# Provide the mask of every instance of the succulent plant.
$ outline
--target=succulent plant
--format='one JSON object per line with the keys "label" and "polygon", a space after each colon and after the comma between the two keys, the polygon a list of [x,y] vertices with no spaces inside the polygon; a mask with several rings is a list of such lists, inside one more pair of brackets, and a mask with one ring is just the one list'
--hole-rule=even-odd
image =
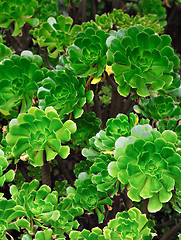
{"label": "succulent plant", "polygon": [[31,34],[32,32],[34,39],[35,37],[34,43],[38,43],[40,47],[47,47],[48,53],[48,55],[52,58],[57,58],[60,53],[65,52],[65,50],[68,46],[72,44],[75,39],[76,35],[80,30],[81,27],[77,25],[72,26],[74,20],[70,17],[65,17],[61,15],[56,19],[52,17],[48,18],[46,22],[44,22],[38,27],[31,31]]}
{"label": "succulent plant", "polygon": [[104,210],[104,204],[107,204],[112,205],[112,202],[105,192],[98,191],[96,187],[92,182],[90,178],[87,173],[83,172],[79,174],[78,178],[75,182],[75,184],[76,190],[72,187],[68,187],[67,189],[67,193],[72,195],[73,200],[77,206],[79,206],[83,208],[93,214],[93,210],[95,210],[97,214],[99,221],[99,223],[103,222],[104,216],[103,212]]}
{"label": "succulent plant", "polygon": [[85,229],[81,231],[71,231],[70,235],[70,239],[73,240],[87,240],[85,239],[90,240],[92,239],[97,240],[105,240],[105,238],[102,233],[102,230],[100,228],[96,227],[92,229],[90,230],[92,231],[90,231],[86,229]]}
{"label": "succulent plant", "polygon": [[84,113],[81,117],[74,121],[76,124],[78,130],[72,135],[72,139],[73,143],[71,145],[72,148],[78,148],[82,149],[88,145],[88,143],[89,139],[95,135],[100,129],[101,122],[99,118],[97,118],[94,112],[89,112],[91,113]]}
{"label": "succulent plant", "polygon": [[38,89],[38,83],[44,78],[43,72],[39,68],[41,64],[42,60],[40,56],[34,55],[29,51],[23,51],[20,56],[16,55],[12,55],[10,59],[5,59],[0,66],[0,80],[1,84],[0,97],[0,112],[4,115],[11,117],[13,116],[17,116],[17,108],[19,108],[19,112],[25,112],[31,107],[33,103],[33,99],[34,95]]}
{"label": "succulent plant", "polygon": [[44,111],[39,109],[35,107],[33,107],[28,110],[28,113],[23,113],[19,115],[17,119],[12,119],[9,125],[9,132],[6,137],[7,141],[13,148],[12,150],[15,157],[19,156],[26,151],[29,156],[31,160],[31,164],[35,166],[43,166],[43,155],[44,149],[46,152],[46,160],[48,161],[52,160],[58,153],[63,159],[67,157],[69,153],[69,146],[62,146],[62,143],[65,143],[69,141],[72,133],[76,132],[76,126],[73,121],[69,120],[63,124],[53,107],[47,107]]}
{"label": "succulent plant", "polygon": [[137,25],[137,24],[141,24],[145,27],[149,27],[153,29],[154,31],[158,33],[162,33],[163,31],[163,27],[161,27],[159,23],[155,21],[158,21],[156,15],[152,14],[142,17],[138,15],[130,17],[128,14],[123,12],[122,9],[114,9],[112,13],[108,13],[108,14],[105,13],[99,16],[100,15],[96,15],[95,20],[96,24],[100,27],[107,32],[108,32],[113,29],[120,30],[118,29],[126,28]]}
{"label": "succulent plant", "polygon": [[176,149],[177,135],[172,131],[167,130],[161,133],[147,124],[145,125],[138,125],[132,128],[130,137],[120,137],[115,144],[114,156],[117,161],[111,162],[108,166],[109,174],[113,177],[117,177],[122,184],[125,184],[128,190],[128,195],[131,200],[140,202],[141,198],[145,199],[149,199],[148,206],[148,212],[158,212],[162,207],[162,203],[168,202],[172,197],[172,191],[174,188],[181,189],[181,182],[180,178],[181,168],[181,155],[180,151]]}
{"label": "succulent plant", "polygon": [[93,97],[93,92],[90,90],[86,92],[85,89],[85,84],[86,84],[84,79],[78,79],[74,71],[66,68],[65,70],[50,71],[46,74],[47,78],[42,81],[42,87],[39,88],[38,93],[38,97],[40,101],[39,106],[43,109],[48,106],[53,106],[57,111],[62,120],[65,116],[65,115],[69,114],[73,111],[74,118],[78,118],[84,113],[82,108],[86,102],[86,101],[90,102]]}
{"label": "succulent plant", "polygon": [[30,24],[33,27],[37,26],[39,22],[37,18],[32,18],[32,14],[33,15],[35,10],[38,6],[38,1],[34,0],[30,1],[26,0],[13,0],[9,2],[5,1],[7,0],[2,0],[0,3],[1,14],[0,21],[0,27],[4,28],[8,30],[9,28],[11,23],[14,23],[14,30],[12,36],[15,36],[21,33],[21,27],[23,27],[26,22]]}
{"label": "succulent plant", "polygon": [[140,15],[143,16],[147,15],[152,14],[156,15],[157,21],[159,21],[159,22],[161,26],[165,26],[167,22],[166,21],[166,10],[162,5],[162,1],[160,0],[142,0],[138,2],[140,3],[134,5],[135,10],[137,10]]}
{"label": "succulent plant", "polygon": [[10,57],[12,54],[12,50],[11,52],[10,48],[6,47],[3,43],[0,43],[0,62],[5,59]]}
{"label": "succulent plant", "polygon": [[90,174],[92,183],[96,185],[98,191],[106,193],[111,195],[112,196],[116,193],[117,193],[119,187],[119,183],[117,180],[117,178],[113,178],[113,177],[109,175],[108,170],[108,165],[111,161],[115,161],[114,157],[112,155],[108,154],[104,155],[100,155],[100,157],[94,159],[94,161],[91,167],[90,168]]}
{"label": "succulent plant", "polygon": [[147,219],[145,215],[141,214],[140,210],[134,207],[126,211],[117,213],[115,218],[109,221],[108,225],[103,229],[103,230],[97,227],[92,229],[91,231],[85,229],[82,231],[72,231],[70,234],[70,239],[73,240],[89,240],[93,239],[98,240],[118,240],[116,239],[125,240],[132,240],[130,239],[139,240],[141,239],[146,240],[153,239],[152,234],[154,234],[153,225],[154,225],[153,221]]}
{"label": "succulent plant", "polygon": [[139,106],[137,105],[134,106],[134,110],[138,113],[142,114],[144,116],[149,119],[153,119],[157,121],[161,119],[163,119],[173,117],[178,117],[178,119],[180,118],[181,114],[181,110],[180,108],[175,102],[171,96],[160,96],[156,97],[150,97],[150,99],[144,98],[139,102]]}
{"label": "succulent plant", "polygon": [[15,184],[10,187],[10,193],[11,191],[12,199],[17,202],[15,203],[19,206],[22,206],[26,212],[27,219],[30,223],[32,218],[33,222],[34,221],[37,226],[42,227],[43,227],[43,222],[46,226],[52,223],[50,222],[57,221],[60,215],[60,213],[56,208],[58,204],[58,193],[54,191],[55,192],[51,192],[51,188],[46,185],[42,185],[39,189],[39,181],[37,180],[33,180],[32,182],[28,183],[27,182],[22,185],[20,190],[19,191]]}
{"label": "succulent plant", "polygon": [[104,70],[107,61],[106,54],[107,48],[106,43],[106,39],[107,39],[109,35],[102,30],[98,30],[93,28],[94,27],[89,27],[82,29],[82,30],[76,37],[76,39],[73,44],[74,45],[69,46],[67,50],[67,54],[69,55],[69,59],[70,63],[66,65],[73,69],[79,77],[90,77],[92,74],[95,78],[100,76]]}
{"label": "succulent plant", "polygon": [[20,217],[26,217],[26,212],[25,212],[23,207],[16,205],[16,202],[13,200],[8,200],[4,198],[1,198],[0,201],[0,239],[2,240],[6,240],[10,239],[5,236],[7,236],[12,238],[10,234],[9,234],[7,230],[14,229],[18,231],[20,231],[20,227],[26,228],[29,231],[31,231],[30,225],[26,219]]}
{"label": "succulent plant", "polygon": [[34,16],[38,18],[40,23],[44,22],[46,21],[48,17],[56,17],[57,13],[58,13],[58,9],[57,2],[56,0],[38,0],[38,5],[35,10],[34,15]]}
{"label": "succulent plant", "polygon": [[[50,187],[46,185],[39,186],[39,180],[34,180],[29,183],[25,183],[22,185],[20,190],[14,185],[11,186],[10,191],[13,199],[17,205],[22,207],[26,213],[27,221],[32,223],[32,221],[39,227],[45,230],[51,225],[52,228],[50,236],[55,235],[57,239],[61,239],[59,240],[65,239],[64,232],[69,233],[73,228],[77,228],[79,224],[74,218],[79,215],[83,214],[83,210],[79,207],[74,207],[71,203],[71,199],[67,197],[58,199],[58,193],[55,191],[51,191]],[[41,236],[44,233],[37,233],[37,236]]]}
{"label": "succulent plant", "polygon": [[[101,130],[95,135],[97,136],[92,137],[89,144],[91,148],[96,149],[99,151],[106,152],[104,153],[109,153],[109,151],[113,151],[115,148],[115,143],[118,138],[122,136],[129,136],[131,133],[131,128],[138,124],[139,119],[137,115],[130,112],[129,119],[126,115],[122,114],[118,114],[116,118],[112,118],[108,120],[106,124],[107,128],[105,130]],[[82,154],[86,157],[90,156],[88,148],[84,148]],[[146,120],[142,119],[139,124],[143,124],[148,123],[149,120]]]}
{"label": "succulent plant", "polygon": [[74,194],[69,194],[68,196],[61,198],[60,197],[59,203],[57,209],[61,214],[60,218],[55,222],[52,225],[54,234],[58,236],[63,238],[60,240],[63,240],[65,236],[64,233],[71,234],[69,233],[73,230],[71,229],[77,229],[79,225],[78,221],[74,219],[76,218],[75,217],[82,215],[84,211],[83,212],[83,208],[82,208],[76,204],[74,204],[73,198]]}
{"label": "succulent plant", "polygon": [[[0,148],[0,186],[1,188],[4,184],[4,182],[9,182],[13,181],[15,174],[15,173],[12,169],[7,171],[5,172],[7,173],[3,173],[4,170],[6,170],[9,164],[5,156],[4,157],[4,153]],[[2,196],[0,192],[0,197]]]}
{"label": "succulent plant", "polygon": [[110,220],[108,224],[103,230],[103,234],[105,238],[105,239],[109,239],[114,240],[112,239],[128,240],[135,239],[133,240],[138,240],[142,239],[144,240],[153,238],[151,234],[153,223],[152,221],[148,220],[144,214],[143,213],[142,215],[140,210],[134,207],[125,212],[118,212],[116,215],[115,219]]}
{"label": "succulent plant", "polygon": [[136,26],[130,27],[127,29],[120,29],[117,33],[113,32],[111,36],[107,40],[107,44],[109,48],[107,55],[109,61],[108,64],[111,65],[112,63],[112,70],[114,73],[116,82],[118,83],[118,92],[122,95],[126,97],[131,92],[129,91],[136,92],[140,96],[144,97],[157,93],[159,90],[168,88],[171,84],[173,80],[173,77],[171,72],[179,66],[179,60],[177,55],[175,55],[173,48],[170,47],[171,40],[170,36],[166,35],[157,35],[153,30],[149,28],[144,28],[141,24]]}

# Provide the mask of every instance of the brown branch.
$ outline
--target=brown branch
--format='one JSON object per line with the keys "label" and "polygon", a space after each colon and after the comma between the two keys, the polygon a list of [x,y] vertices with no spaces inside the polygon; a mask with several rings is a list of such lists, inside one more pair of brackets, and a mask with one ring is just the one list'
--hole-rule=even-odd
{"label": "brown branch", "polygon": [[132,204],[131,201],[127,195],[128,190],[125,188],[121,191],[121,195],[123,199],[123,201],[128,211],[130,208],[132,208]]}
{"label": "brown branch", "polygon": [[58,155],[57,155],[55,159],[56,159],[58,163],[58,167],[63,174],[65,178],[71,186],[74,186],[74,181],[65,163],[62,158]]}
{"label": "brown branch", "polygon": [[82,9],[81,14],[82,12],[81,17],[82,22],[85,22],[86,20],[87,6],[87,0],[83,0],[82,3],[82,7],[81,11]]}
{"label": "brown branch", "polygon": [[92,0],[90,1],[91,3],[92,17],[92,18],[95,22],[96,9],[96,5],[95,0]]}
{"label": "brown branch", "polygon": [[31,178],[28,174],[28,171],[24,165],[24,162],[20,160],[17,164],[18,165],[18,169],[21,173],[23,177],[24,177],[27,182],[31,182],[32,179]]}
{"label": "brown branch", "polygon": [[44,58],[47,65],[50,69],[54,70],[57,68],[55,68],[50,64],[48,60],[48,56],[47,49],[45,48],[43,48],[44,52]]}
{"label": "brown branch", "polygon": [[42,183],[50,187],[51,187],[51,176],[50,169],[50,165],[46,158],[46,152],[47,151],[43,150],[43,166],[41,168],[42,179]]}
{"label": "brown branch", "polygon": [[172,236],[172,238],[177,236],[178,232],[181,232],[181,221],[173,227],[166,233],[165,233],[161,239],[159,240],[169,240]]}
{"label": "brown branch", "polygon": [[144,199],[143,205],[141,211],[143,214],[146,214],[146,217],[149,218],[150,213],[149,212],[147,206],[148,208],[148,205],[149,199]]}

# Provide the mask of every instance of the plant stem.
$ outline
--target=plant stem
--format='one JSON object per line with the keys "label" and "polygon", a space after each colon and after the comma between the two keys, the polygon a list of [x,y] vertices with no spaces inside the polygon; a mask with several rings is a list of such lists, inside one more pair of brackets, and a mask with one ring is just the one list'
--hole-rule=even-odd
{"label": "plant stem", "polygon": [[96,5],[95,0],[91,0],[91,6],[92,14],[92,18],[95,22],[96,9]]}
{"label": "plant stem", "polygon": [[48,49],[44,48],[44,58],[47,65],[50,69],[54,70],[57,68],[55,68],[49,63],[48,58],[47,50]]}
{"label": "plant stem", "polygon": [[24,177],[26,181],[30,183],[32,179],[31,178],[28,174],[27,172],[28,172],[25,166],[24,167],[24,162],[20,160],[17,164],[18,166],[18,168],[22,175]]}
{"label": "plant stem", "polygon": [[74,186],[74,181],[69,171],[62,158],[58,155],[57,154],[56,159],[58,163],[58,166],[60,170],[63,174],[65,178],[71,186]]}
{"label": "plant stem", "polygon": [[128,190],[125,188],[124,188],[121,193],[121,195],[123,199],[125,205],[128,211],[130,208],[132,208],[132,204],[131,201],[127,195]]}
{"label": "plant stem", "polygon": [[51,180],[50,165],[48,161],[47,163],[46,156],[46,152],[47,151],[43,150],[43,163],[44,163],[42,167],[41,168],[42,179],[42,183],[50,187],[51,187]]}
{"label": "plant stem", "polygon": [[143,214],[146,214],[146,216],[148,219],[150,214],[147,208],[149,200],[150,199],[144,199],[143,205],[141,211]]}
{"label": "plant stem", "polygon": [[159,240],[168,240],[172,237],[176,237],[178,232],[180,232],[181,230],[181,221],[177,224],[166,233],[165,233],[161,239]]}

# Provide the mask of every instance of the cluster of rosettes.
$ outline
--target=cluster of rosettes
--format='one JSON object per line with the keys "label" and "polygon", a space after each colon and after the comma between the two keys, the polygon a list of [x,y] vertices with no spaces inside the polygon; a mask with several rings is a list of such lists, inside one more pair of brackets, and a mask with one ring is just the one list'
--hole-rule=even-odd
{"label": "cluster of rosettes", "polygon": [[[131,130],[134,126],[138,124],[139,120],[138,116],[136,114],[130,113],[129,117],[123,114],[118,114],[116,118],[112,118],[107,121],[106,126],[107,126],[105,130],[101,130],[97,133],[95,137],[93,137],[89,140],[89,144],[90,148],[88,150],[87,148],[83,149],[83,155],[87,157],[91,155],[90,151],[95,153],[96,155],[96,151],[94,151],[94,149],[102,152],[109,153],[115,149],[115,143],[118,138],[122,136],[126,137],[130,135],[131,134]],[[141,119],[140,124],[143,124],[148,123],[148,120]]]}
{"label": "cluster of rosettes", "polygon": [[160,25],[164,27],[167,24],[166,19],[166,10],[162,5],[162,1],[154,0],[142,0],[138,2],[140,3],[138,4],[134,4],[134,7],[138,12],[141,16],[150,15],[150,14],[155,15],[156,18],[154,22],[159,21]]}
{"label": "cluster of rosettes", "polygon": [[83,77],[88,77],[92,75],[94,75],[94,77],[99,77],[102,73],[103,72],[106,65],[107,61],[106,53],[108,48],[107,49],[106,40],[109,35],[102,30],[98,30],[92,27],[85,27],[77,36],[75,41],[73,45],[68,47],[67,52],[69,56],[69,62],[68,67],[73,68],[76,73],[78,76]]}
{"label": "cluster of rosettes", "polygon": [[[1,149],[0,151],[0,186],[1,188],[4,184],[4,182],[9,182],[13,181],[15,174],[15,173],[12,169],[7,171],[4,175],[3,172],[8,166],[9,165],[7,160],[4,155],[4,153]],[[3,193],[0,193],[0,197],[2,197]]]}
{"label": "cluster of rosettes", "polygon": [[94,228],[90,231],[85,229],[81,232],[82,231],[72,231],[70,234],[70,239],[73,240],[89,240],[93,239],[98,240],[111,240],[116,239],[125,240],[129,240],[133,239],[138,240],[142,239],[145,240],[150,240],[154,237],[152,237],[153,231],[152,233],[153,222],[147,219],[145,215],[141,214],[140,210],[134,207],[135,208],[131,208],[128,212],[121,212],[117,213],[115,219],[110,220],[107,226],[102,230],[98,227]]}
{"label": "cluster of rosettes", "polygon": [[25,112],[31,107],[33,103],[33,99],[34,95],[38,89],[38,85],[44,77],[43,72],[39,69],[42,62],[41,57],[37,55],[33,55],[30,51],[23,51],[20,56],[14,55],[9,59],[5,59],[0,66],[0,81],[1,85],[0,96],[0,112],[4,115],[8,116],[9,115],[13,116],[17,116],[17,108],[19,107],[20,112]]}
{"label": "cluster of rosettes", "polygon": [[73,43],[77,34],[80,30],[82,26],[74,25],[72,28],[73,20],[71,17],[65,17],[61,15],[56,19],[52,17],[49,17],[46,22],[44,22],[38,27],[31,31],[35,40],[34,41],[33,39],[34,43],[38,43],[40,47],[47,47],[48,53],[48,55],[52,58],[57,58],[59,54],[59,53],[64,52],[67,47]]}
{"label": "cluster of rosettes", "polygon": [[129,199],[140,202],[141,198],[145,199],[149,199],[148,208],[149,213],[159,211],[162,207],[162,203],[168,202],[172,197],[172,190],[177,189],[181,189],[181,182],[180,178],[181,170],[181,150],[176,150],[177,136],[174,132],[167,130],[161,133],[151,127],[151,126],[147,124],[145,125],[139,125],[132,128],[130,137],[121,137],[116,141],[114,155],[116,161],[111,162],[108,167],[109,174],[114,177],[117,177],[122,184],[127,186]]}
{"label": "cluster of rosettes", "polygon": [[118,33],[112,32],[112,36],[107,39],[107,44],[109,48],[107,55],[109,61],[108,64],[111,65],[112,63],[112,70],[114,73],[116,82],[118,83],[118,92],[125,97],[129,95],[130,91],[135,92],[139,95],[145,97],[151,95],[156,92],[163,89],[167,89],[171,84],[173,80],[172,71],[179,67],[179,58],[175,54],[173,48],[170,47],[171,39],[168,35],[163,35],[159,36],[150,28],[145,28],[141,25],[137,25],[126,29],[122,29],[117,32]]}
{"label": "cluster of rosettes", "polygon": [[34,15],[35,10],[38,6],[38,1],[36,0],[28,1],[30,0],[12,0],[7,2],[6,0],[2,0],[0,3],[1,15],[0,23],[0,27],[2,27],[8,29],[11,23],[14,22],[15,28],[14,26],[14,31],[12,35],[13,36],[19,35],[21,31],[20,29],[26,22],[30,24],[33,27],[37,26],[39,22],[37,18],[32,18],[32,15]]}
{"label": "cluster of rosettes", "polygon": [[161,27],[158,21],[158,19],[156,19],[156,15],[152,14],[146,15],[148,16],[142,16],[144,17],[138,15],[134,16],[130,16],[122,11],[122,9],[114,9],[112,12],[107,14],[105,13],[99,16],[100,15],[96,15],[95,20],[96,24],[100,27],[107,32],[108,32],[113,29],[120,30],[118,29],[126,28],[137,25],[137,24],[141,24],[145,27],[151,27],[158,34],[163,32],[163,27]]}
{"label": "cluster of rosettes", "polygon": [[181,116],[181,110],[177,103],[175,102],[171,96],[160,96],[156,97],[150,97],[149,99],[145,98],[141,99],[139,103],[139,106],[135,105],[134,108],[134,110],[138,113],[142,114],[144,116],[149,119],[153,119],[157,121],[163,119],[173,117],[177,117],[178,119],[180,114]]}
{"label": "cluster of rosettes", "polygon": [[[51,188],[46,185],[39,186],[39,180],[34,180],[29,183],[24,183],[19,190],[16,185],[11,185],[10,191],[12,198],[14,202],[19,207],[21,207],[22,211],[21,216],[16,215],[20,217],[22,216],[26,216],[26,225],[30,228],[26,227],[31,233],[30,223],[34,222],[37,226],[42,227],[42,225],[47,226],[52,226],[54,236],[58,237],[55,239],[65,239],[64,232],[67,232],[67,235],[73,229],[77,229],[79,224],[74,218],[75,217],[83,214],[82,208],[72,205],[72,200],[68,197],[58,199],[58,191],[51,191]],[[51,234],[52,236],[52,229]]]}
{"label": "cluster of rosettes", "polygon": [[90,102],[93,98],[93,91],[89,90],[90,91],[85,92],[85,86],[86,84],[85,79],[78,79],[74,71],[70,69],[65,68],[65,70],[49,71],[45,74],[46,78],[42,80],[41,87],[38,89],[39,107],[44,110],[48,106],[53,106],[58,113],[61,119],[65,118],[65,115],[69,114],[73,112],[74,118],[78,118],[84,113],[82,108],[86,102],[86,101]]}
{"label": "cluster of rosettes", "polygon": [[10,146],[13,146],[12,151],[15,157],[19,156],[23,153],[27,151],[27,153],[31,159],[31,164],[35,166],[43,166],[43,152],[46,151],[46,160],[49,161],[53,159],[58,154],[63,158],[67,157],[69,153],[69,146],[62,146],[62,143],[65,143],[69,141],[72,133],[76,132],[76,126],[74,122],[70,120],[67,121],[63,124],[59,117],[59,116],[53,107],[47,107],[44,111],[39,109],[35,107],[33,107],[28,110],[28,113],[23,113],[19,115],[17,119],[12,119],[9,125],[9,132],[6,137],[7,141]]}
{"label": "cluster of rosettes", "polygon": [[104,209],[104,204],[112,205],[112,200],[108,197],[106,192],[98,190],[96,185],[91,181],[91,177],[85,172],[81,172],[83,173],[80,173],[77,180],[76,179],[75,184],[76,190],[72,187],[68,187],[67,190],[68,196],[72,198],[72,200],[75,204],[76,205],[86,210],[90,213],[94,213],[94,209],[98,217],[99,223],[102,223],[104,218],[104,213],[103,215]]}

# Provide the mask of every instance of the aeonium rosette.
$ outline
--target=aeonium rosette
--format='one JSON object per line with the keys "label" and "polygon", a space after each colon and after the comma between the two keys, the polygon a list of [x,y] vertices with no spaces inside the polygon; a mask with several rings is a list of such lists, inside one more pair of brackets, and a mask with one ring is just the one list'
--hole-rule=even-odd
{"label": "aeonium rosette", "polygon": [[144,213],[143,215],[140,210],[135,207],[133,207],[126,212],[126,211],[117,213],[115,219],[110,220],[108,224],[103,230],[103,234],[106,240],[111,239],[129,240],[133,239],[136,240],[141,240],[139,239],[147,240],[145,239],[150,240],[152,239],[153,225],[154,225],[153,221],[147,219]]}
{"label": "aeonium rosette", "polygon": [[35,166],[43,166],[43,152],[46,151],[46,160],[49,161],[53,159],[58,154],[63,158],[67,157],[69,153],[69,146],[62,146],[62,143],[65,143],[69,141],[72,133],[76,132],[76,126],[73,121],[69,120],[64,123],[60,120],[59,116],[56,111],[53,107],[47,107],[44,111],[39,109],[35,107],[33,107],[28,110],[28,113],[23,113],[19,115],[17,119],[12,119],[9,125],[9,132],[6,137],[8,144],[13,145],[12,151],[14,156],[17,157],[21,155],[22,153],[27,152],[31,160],[31,164]]}
{"label": "aeonium rosette", "polygon": [[130,137],[121,137],[116,141],[114,156],[117,161],[111,162],[108,166],[108,170],[110,175],[118,178],[121,183],[125,185],[128,190],[128,195],[131,200],[139,202],[141,198],[145,199],[149,199],[148,206],[148,212],[154,212],[159,211],[162,207],[162,203],[168,202],[172,197],[172,190],[177,189],[181,189],[181,182],[180,178],[181,170],[181,151],[177,150],[177,135],[172,131],[167,130],[162,133],[152,128],[149,124],[144,125],[139,125],[132,128]]}
{"label": "aeonium rosette", "polygon": [[53,106],[58,113],[62,120],[65,116],[65,115],[69,114],[73,112],[74,118],[79,118],[83,113],[83,107],[87,101],[90,102],[93,97],[93,90],[86,91],[85,88],[86,83],[85,79],[78,79],[74,71],[70,69],[65,68],[65,70],[49,71],[45,73],[46,77],[42,82],[40,87],[38,91],[39,105],[40,108],[43,109],[48,106]]}
{"label": "aeonium rosette", "polygon": [[77,36],[75,41],[73,45],[69,46],[67,50],[67,54],[69,55],[69,59],[70,63],[69,62],[68,67],[73,68],[76,73],[78,76],[83,77],[88,77],[92,75],[93,74],[96,78],[100,76],[104,70],[105,66],[106,66],[107,60],[106,54],[107,50],[106,39],[110,36],[102,30],[98,30],[92,27],[88,27],[84,29]]}
{"label": "aeonium rosette", "polygon": [[14,30],[12,34],[12,36],[16,36],[20,34],[21,32],[21,27],[23,27],[25,23],[28,23],[33,27],[37,26],[39,22],[38,18],[32,18],[32,17],[34,14],[35,10],[38,6],[38,1],[36,0],[29,1],[27,0],[12,0],[7,2],[6,0],[3,0],[1,1],[0,2],[1,15],[0,22],[0,27],[4,28],[8,30],[9,30],[11,22],[12,23],[14,23]]}
{"label": "aeonium rosette", "polygon": [[38,55],[34,55],[29,51],[22,51],[21,56],[15,55],[11,56],[11,58],[3,60],[0,65],[0,81],[1,85],[0,94],[0,112],[4,115],[13,117],[17,115],[17,107],[20,113],[25,112],[33,105],[33,98],[37,91],[39,82],[44,78],[44,73],[40,70],[40,66],[42,62],[42,58]]}
{"label": "aeonium rosette", "polygon": [[112,70],[114,73],[116,82],[118,83],[118,92],[122,95],[126,97],[130,92],[136,92],[140,96],[144,97],[154,94],[158,92],[159,90],[168,88],[171,84],[173,80],[172,72],[179,67],[179,58],[174,52],[173,48],[170,46],[171,40],[170,36],[166,35],[162,35],[160,36],[154,32],[151,28],[145,28],[141,25],[137,25],[126,29],[122,29],[117,32],[112,32],[112,36],[107,39],[107,44],[109,48],[107,55],[109,63],[107,64],[112,65]]}
{"label": "aeonium rosette", "polygon": [[178,103],[174,101],[174,99],[170,96],[159,96],[157,97],[151,97],[150,99],[144,98],[140,101],[139,105],[140,106],[136,105],[134,107],[135,112],[139,113],[146,117],[146,118],[153,119],[157,121],[162,119],[174,117],[179,118],[179,117],[181,114],[181,110]]}

